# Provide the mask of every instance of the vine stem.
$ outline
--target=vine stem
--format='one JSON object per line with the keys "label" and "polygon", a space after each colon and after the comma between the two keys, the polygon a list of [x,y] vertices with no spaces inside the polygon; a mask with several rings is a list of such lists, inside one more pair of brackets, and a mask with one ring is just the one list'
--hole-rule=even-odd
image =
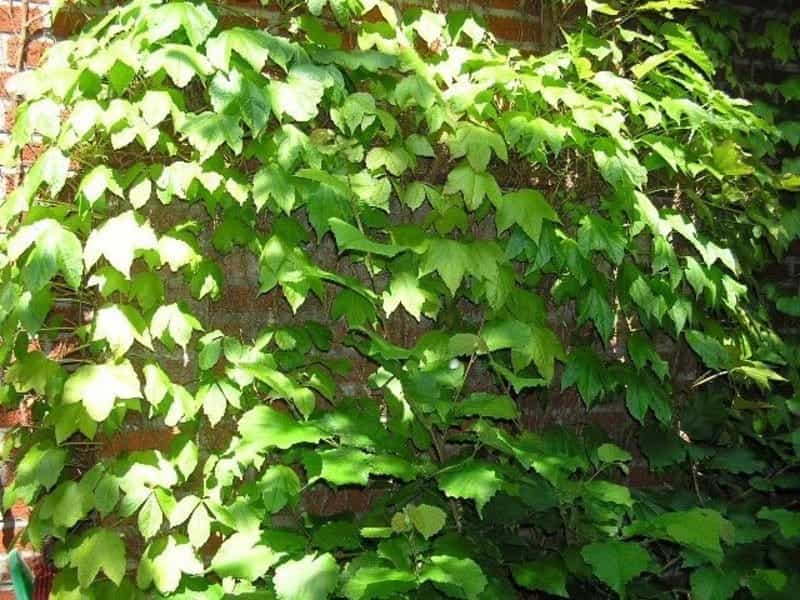
{"label": "vine stem", "polygon": [[[29,20],[29,0],[22,0],[21,9],[22,9],[21,22],[21,27],[18,33],[18,52],[15,63],[15,72],[22,71],[24,64],[24,58],[28,40]],[[20,154],[14,176],[14,184],[15,190],[20,184],[22,179],[23,165],[23,159],[21,151]],[[11,111],[15,112],[19,102],[19,96],[15,94],[12,102]],[[13,0],[9,0],[9,11],[13,20]]]}

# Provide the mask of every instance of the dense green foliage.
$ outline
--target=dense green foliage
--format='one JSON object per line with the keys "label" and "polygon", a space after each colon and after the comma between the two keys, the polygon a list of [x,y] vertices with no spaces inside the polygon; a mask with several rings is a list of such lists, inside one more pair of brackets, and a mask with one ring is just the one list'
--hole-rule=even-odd
{"label": "dense green foliage", "polygon": [[[564,47],[531,56],[500,45],[469,14],[410,11],[401,17],[384,1],[310,0],[270,30],[256,29],[224,7],[198,3],[137,0],[121,5],[48,53],[43,65],[8,84],[24,96],[6,152],[12,162],[36,135],[46,148],[0,209],[3,227],[0,296],[4,405],[30,407],[38,426],[9,438],[18,469],[3,503],[23,501],[35,506],[25,538],[49,551],[59,571],[53,598],[276,598],[283,600],[410,598],[506,599],[536,592],[565,597],[695,598],[791,598],[798,587],[800,456],[797,351],[773,330],[775,314],[800,315],[800,302],[761,275],[800,233],[798,138],[798,81],[784,84],[782,113],[732,97],[717,87],[732,22],[689,11],[697,1],[585,2],[588,13],[564,25]],[[275,295],[291,318],[248,332],[213,330],[202,320],[226,294],[224,255],[251,253],[259,267],[251,292]],[[613,441],[596,427],[524,430],[521,407],[570,393],[587,409],[623,402],[635,425],[635,439]],[[177,429],[173,447],[102,458],[93,454],[94,442],[124,430],[137,414]],[[372,490],[370,512],[324,518],[307,512],[307,500],[323,486]],[[625,480],[639,447],[660,487],[631,489]],[[362,388],[352,397],[353,362],[368,363]],[[425,332],[412,342],[397,337],[401,321]],[[335,21],[358,43],[347,50]]]}

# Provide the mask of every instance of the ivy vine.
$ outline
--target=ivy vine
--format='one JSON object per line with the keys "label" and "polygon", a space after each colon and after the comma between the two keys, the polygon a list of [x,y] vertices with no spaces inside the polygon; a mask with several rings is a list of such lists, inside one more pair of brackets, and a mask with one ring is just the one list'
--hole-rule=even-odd
{"label": "ivy vine", "polygon": [[[52,598],[275,598],[282,600],[417,598],[506,599],[533,593],[576,598],[791,598],[798,586],[800,455],[797,348],[775,331],[776,315],[800,316],[798,297],[763,276],[800,234],[797,79],[765,90],[785,96],[780,114],[722,91],[720,73],[737,89],[723,49],[732,23],[693,0],[586,2],[576,18],[573,3],[550,0],[554,14],[563,14],[563,46],[547,53],[527,54],[498,42],[473,14],[415,9],[402,14],[382,0],[313,0],[285,8],[284,17],[263,30],[231,7],[189,1],[132,0],[110,10],[49,51],[40,68],[15,75],[8,88],[23,97],[3,157],[13,165],[35,140],[44,143],[36,161],[0,206],[0,353],[2,406],[29,408],[37,425],[7,437],[16,475],[2,495],[5,509],[20,501],[34,506],[24,540],[45,551],[58,570]],[[612,439],[597,426],[526,428],[525,410],[560,397],[582,401],[590,415],[602,405],[624,405],[634,425],[634,439]],[[247,280],[253,301],[263,294],[278,308],[250,332],[225,327],[221,307],[233,280]],[[106,456],[96,451],[103,442],[147,421],[174,430],[172,446]],[[371,500],[365,511],[327,515],[308,508],[323,490],[361,489]],[[797,55],[797,18],[765,35],[786,60]],[[660,486],[630,488],[627,475],[643,458]]]}

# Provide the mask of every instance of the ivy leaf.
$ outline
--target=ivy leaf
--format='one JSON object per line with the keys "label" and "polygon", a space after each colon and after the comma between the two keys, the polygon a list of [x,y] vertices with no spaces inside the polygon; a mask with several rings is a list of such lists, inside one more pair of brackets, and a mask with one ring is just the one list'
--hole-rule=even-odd
{"label": "ivy leaf", "polygon": [[206,542],[210,535],[211,518],[208,512],[204,505],[200,504],[194,511],[189,521],[187,528],[188,535],[191,545],[197,548],[201,548]]}
{"label": "ivy leaf", "polygon": [[539,242],[543,221],[560,222],[558,215],[548,203],[539,191],[531,189],[523,189],[509,194],[503,195],[500,202],[497,206],[497,212],[495,218],[497,225],[498,233],[502,233],[514,224],[518,224],[533,242]]}
{"label": "ivy leaf", "polygon": [[202,574],[204,570],[202,562],[198,560],[192,547],[188,542],[176,540],[174,536],[170,535],[165,538],[159,538],[149,544],[140,560],[136,578],[137,585],[145,590],[152,582],[160,593],[167,594],[175,591],[179,586],[183,573],[194,575]]}
{"label": "ivy leaf", "polygon": [[662,382],[668,374],[669,366],[667,362],[658,354],[646,334],[642,332],[634,332],[629,337],[627,343],[627,350],[634,364],[639,371],[645,368],[646,364],[649,362],[653,371],[657,374]]}
{"label": "ivy leaf", "polygon": [[567,572],[559,562],[551,560],[540,560],[512,566],[513,580],[519,585],[527,589],[544,591],[548,594],[570,598],[566,588]]}
{"label": "ivy leaf", "polygon": [[693,572],[690,579],[692,598],[698,600],[728,600],[733,597],[740,586],[740,576],[737,572],[726,569],[720,569],[712,567],[701,567]]}
{"label": "ivy leaf", "polygon": [[781,535],[787,539],[792,539],[800,537],[800,512],[785,510],[787,509],[770,509],[763,506],[756,515],[761,519],[772,521],[778,525]]}
{"label": "ivy leaf", "polygon": [[578,391],[589,409],[594,405],[596,401],[604,396],[604,368],[597,356],[593,351],[587,348],[579,348],[569,354],[565,371],[562,378],[562,392],[572,385],[577,385]]}
{"label": "ivy leaf", "polygon": [[426,293],[419,285],[419,279],[412,273],[408,271],[402,271],[393,275],[388,288],[383,294],[383,309],[387,316],[391,315],[401,304],[406,311],[418,321],[420,320],[423,307],[426,301]]}
{"label": "ivy leaf", "polygon": [[301,493],[302,487],[300,480],[294,470],[284,465],[273,465],[266,470],[258,483],[263,503],[267,513],[277,513],[290,503],[294,503]]}
{"label": "ivy leaf", "polygon": [[135,309],[127,305],[109,305],[99,309],[96,313],[91,341],[106,340],[114,358],[119,358],[125,355],[135,341],[148,348],[152,349],[149,333],[142,317]]}
{"label": "ivy leaf", "polygon": [[145,540],[152,538],[159,530],[163,522],[163,514],[155,494],[151,494],[139,510],[137,523],[138,523],[139,530]]}
{"label": "ivy leaf", "polygon": [[359,229],[337,218],[329,218],[329,225],[336,239],[340,252],[346,250],[355,250],[366,253],[390,257],[394,256],[403,250],[403,248],[390,244],[379,243],[368,239]]}
{"label": "ivy leaf", "polygon": [[238,155],[242,149],[243,131],[240,126],[237,118],[222,114],[207,112],[198,114],[188,115],[180,129],[181,133],[185,135],[190,144],[199,151],[199,161],[203,162],[212,156],[219,146],[225,143]]}
{"label": "ivy leaf", "polygon": [[592,286],[587,293],[582,295],[579,300],[579,306],[578,323],[582,325],[588,319],[592,320],[604,344],[608,344],[610,338],[612,333],[615,320],[615,317],[611,307],[605,295],[597,288]]}
{"label": "ivy leaf", "polygon": [[151,41],[157,41],[166,38],[178,29],[182,27],[193,48],[199,46],[213,30],[218,21],[205,4],[197,5],[187,2],[173,2],[147,11],[146,19],[148,24],[147,35]]}
{"label": "ivy leaf", "polygon": [[327,79],[320,71],[318,67],[310,67],[306,68],[292,67],[285,82],[281,81],[272,81],[269,88],[271,104],[276,114],[280,119],[284,114],[299,122],[305,122],[314,118],[318,113],[318,106],[321,101],[325,91]]}
{"label": "ivy leaf", "polygon": [[258,532],[238,532],[230,536],[220,547],[213,559],[210,568],[222,577],[235,577],[252,581],[262,576],[275,564],[280,560],[282,554],[274,551],[266,545],[260,543]]}
{"label": "ivy leaf", "polygon": [[52,219],[43,219],[32,224],[21,227],[8,243],[8,259],[14,261],[29,248],[34,246],[22,268],[22,280],[30,291],[37,291],[46,285],[59,270],[67,284],[74,289],[79,289],[83,273],[82,246],[76,235]]}
{"label": "ivy leaf", "polygon": [[467,208],[473,212],[481,206],[483,200],[487,197],[496,205],[500,205],[502,201],[502,192],[494,177],[489,173],[476,171],[468,164],[461,164],[450,172],[443,190],[445,194],[452,194],[461,193]]}
{"label": "ivy leaf", "polygon": [[474,170],[480,172],[485,171],[489,163],[492,151],[499,158],[504,161],[508,159],[505,141],[500,134],[484,127],[461,121],[457,126],[454,135],[448,141],[451,154],[454,159],[466,156],[469,163]]}
{"label": "ivy leaf", "polygon": [[303,461],[307,471],[309,481],[323,479],[334,485],[345,485],[354,484],[364,486],[368,485],[370,475],[374,473],[398,478],[407,481],[414,479],[416,471],[412,464],[398,457],[382,454],[370,454],[354,448],[341,447],[336,449],[312,452],[305,454]]}
{"label": "ivy leaf", "polygon": [[121,537],[113,530],[101,528],[95,528],[84,535],[81,541],[70,554],[70,565],[77,568],[78,579],[82,588],[88,588],[102,570],[107,577],[117,585],[121,583],[126,570],[125,548]]}
{"label": "ivy leaf", "polygon": [[446,522],[446,513],[438,507],[425,504],[415,506],[410,506],[405,509],[413,526],[427,540],[439,532],[444,526]]}
{"label": "ivy leaf", "polygon": [[474,501],[480,516],[483,508],[488,502],[503,485],[503,481],[498,475],[496,470],[489,464],[473,460],[468,460],[443,470],[438,478],[439,487],[448,497],[470,499]]}
{"label": "ivy leaf", "polygon": [[519,409],[516,403],[509,396],[480,392],[472,394],[460,403],[454,408],[454,414],[461,416],[477,416],[495,419],[515,420],[519,418]]}
{"label": "ivy leaf", "polygon": [[457,590],[468,600],[476,600],[486,587],[488,582],[480,567],[470,558],[460,558],[444,555],[435,555],[430,557],[429,562],[423,567],[419,576],[420,582],[429,581],[434,582],[445,590]]}
{"label": "ivy leaf", "polygon": [[290,215],[294,207],[296,198],[295,193],[295,187],[292,183],[289,175],[281,167],[274,163],[270,163],[257,172],[253,181],[253,196],[256,208],[259,211],[271,197],[276,204],[286,215]]}
{"label": "ivy leaf", "polygon": [[434,239],[430,241],[418,274],[423,276],[436,270],[454,297],[460,285],[462,280],[470,265],[470,258],[466,247],[457,241],[445,239]]}
{"label": "ivy leaf", "polygon": [[693,351],[697,353],[703,361],[709,368],[717,370],[726,370],[732,368],[733,361],[729,350],[718,341],[712,337],[699,331],[692,330],[685,333],[686,340],[689,344]]}
{"label": "ivy leaf", "polygon": [[213,428],[224,417],[228,404],[238,407],[240,398],[242,392],[228,380],[224,378],[220,378],[208,383],[201,385],[197,392],[197,398],[203,407],[203,411],[209,419],[209,423]]}
{"label": "ivy leaf", "polygon": [[319,555],[308,555],[299,560],[288,561],[276,568],[273,580],[278,600],[326,600],[337,585],[339,570],[335,559],[330,553]]}
{"label": "ivy leaf", "polygon": [[124,275],[126,279],[130,279],[130,268],[136,254],[146,250],[156,250],[158,246],[158,241],[150,225],[132,211],[127,211],[117,216],[108,219],[103,225],[96,229],[89,235],[84,250],[84,260],[87,270],[91,268],[101,256],[105,257],[112,266]]}
{"label": "ivy leaf", "polygon": [[160,306],[153,315],[150,325],[150,332],[154,338],[162,340],[167,345],[176,344],[185,350],[191,339],[193,330],[202,331],[203,327],[197,319],[189,312],[183,303],[174,303],[167,305]]}
{"label": "ivy leaf", "polygon": [[117,400],[142,398],[139,379],[131,364],[127,359],[120,362],[81,366],[71,375],[64,385],[63,400],[65,404],[69,404],[82,402],[87,412],[92,419],[98,422],[104,421],[109,415]]}
{"label": "ivy leaf", "polygon": [[626,387],[626,405],[631,415],[639,422],[643,424],[648,408],[652,410],[658,420],[663,423],[668,424],[672,417],[672,410],[663,384],[655,380],[652,376],[643,373],[632,376]]}
{"label": "ivy leaf", "polygon": [[367,153],[366,160],[366,166],[370,171],[374,171],[384,167],[388,172],[397,177],[403,174],[412,165],[412,158],[404,148],[396,146],[390,147],[374,147]]}
{"label": "ivy leaf", "polygon": [[262,71],[270,55],[270,48],[274,45],[273,38],[265,32],[255,29],[239,27],[233,27],[222,32],[217,36],[209,40],[206,44],[206,54],[212,65],[222,72],[230,72],[230,61],[233,50],[240,56],[258,73]]}
{"label": "ivy leaf", "polygon": [[[260,86],[248,78],[244,77],[240,71],[233,69],[226,74],[218,72],[214,77],[209,85],[209,94],[213,108],[218,113],[226,111],[230,114],[235,111],[236,116],[240,115],[255,135],[262,131],[268,122],[271,108],[266,88]],[[229,145],[233,146],[229,140]],[[226,122],[234,122],[230,120]]]}
{"label": "ivy leaf", "polygon": [[290,415],[265,406],[258,406],[245,413],[239,421],[238,429],[244,441],[260,451],[273,447],[285,450],[296,444],[305,443],[314,444],[325,438],[326,434],[313,424],[295,421]]}
{"label": "ivy leaf", "polygon": [[581,219],[578,234],[578,243],[582,252],[588,256],[591,251],[604,251],[613,264],[620,265],[625,254],[626,240],[622,228],[601,217],[594,215],[587,215]]}
{"label": "ivy leaf", "polygon": [[344,316],[347,322],[348,328],[357,328],[367,324],[375,323],[377,316],[376,310],[372,303],[363,296],[349,289],[343,289],[338,293],[331,306],[331,318],[338,319]]}
{"label": "ivy leaf", "polygon": [[213,68],[204,55],[201,54],[189,46],[178,44],[165,44],[158,50],[150,54],[145,64],[146,73],[151,76],[163,69],[177,87],[184,88],[197,76],[204,78],[213,74]]}
{"label": "ivy leaf", "polygon": [[417,587],[417,579],[415,574],[409,571],[379,566],[363,566],[349,577],[343,587],[344,596],[350,600],[369,600],[383,598],[389,598],[395,595],[409,592]]}
{"label": "ivy leaf", "polygon": [[635,543],[612,541],[591,544],[583,547],[581,554],[586,561],[590,564],[596,577],[608,585],[621,596],[624,597],[626,585],[643,572],[651,569],[652,557],[646,549]]}

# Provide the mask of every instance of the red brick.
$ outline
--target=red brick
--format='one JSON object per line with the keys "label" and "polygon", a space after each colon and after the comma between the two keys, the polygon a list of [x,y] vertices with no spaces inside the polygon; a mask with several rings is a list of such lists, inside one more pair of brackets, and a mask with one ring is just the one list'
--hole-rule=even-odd
{"label": "red brick", "polygon": [[13,410],[6,410],[0,411],[0,427],[8,428],[18,426],[31,426],[31,415],[29,409],[26,407],[21,407]]}
{"label": "red brick", "polygon": [[509,10],[517,10],[521,8],[520,5],[521,4],[520,0],[492,0],[488,3],[491,8]]}
{"label": "red brick", "polygon": [[53,34],[58,38],[66,38],[76,32],[88,22],[88,17],[76,11],[70,10],[67,6],[57,14],[54,20],[52,30]]}
{"label": "red brick", "polygon": [[[25,66],[32,67],[38,65],[45,51],[52,46],[52,42],[45,40],[31,40],[26,44],[24,62]],[[8,63],[12,65],[16,65],[19,52],[20,42],[20,38],[12,38],[9,42],[7,48],[7,55]]]}
{"label": "red brick", "polygon": [[506,41],[521,43],[536,43],[540,41],[540,36],[537,32],[537,26],[533,23],[515,18],[491,15],[487,17],[487,22],[490,30],[499,38]]}
{"label": "red brick", "polygon": [[[15,6],[10,9],[7,5],[0,9],[0,32],[9,33],[21,33],[24,24],[23,17],[23,10],[21,6]],[[46,20],[46,15],[36,8],[32,8],[28,10],[27,18],[28,30],[29,34],[41,31]]]}
{"label": "red brick", "polygon": [[169,446],[176,433],[174,429],[158,429],[154,430],[141,430],[124,432],[109,438],[99,440],[101,444],[99,452],[102,457],[114,457],[126,452],[131,452],[151,449],[166,450]]}
{"label": "red brick", "polygon": [[26,145],[22,150],[22,159],[24,164],[31,164],[44,152],[44,147],[40,145],[32,146],[34,145]]}

